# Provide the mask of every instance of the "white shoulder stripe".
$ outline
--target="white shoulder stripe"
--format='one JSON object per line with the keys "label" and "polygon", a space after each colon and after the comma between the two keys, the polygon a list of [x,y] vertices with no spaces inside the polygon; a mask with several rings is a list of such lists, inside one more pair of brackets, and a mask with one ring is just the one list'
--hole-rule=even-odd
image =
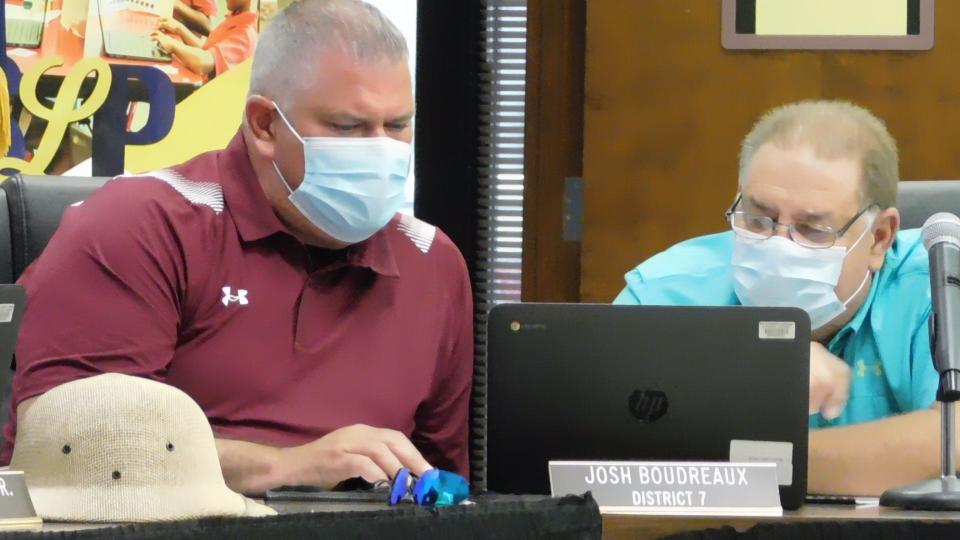
{"label": "white shoulder stripe", "polygon": [[407,214],[401,214],[400,220],[397,226],[414,244],[418,249],[424,253],[429,252],[436,235],[436,228]]}
{"label": "white shoulder stripe", "polygon": [[223,213],[224,205],[224,199],[222,189],[219,183],[189,180],[173,170],[165,169],[145,174],[124,176],[120,178],[134,179],[139,178],[152,178],[161,180],[170,186],[191,203],[197,205],[203,205],[209,207],[217,214]]}

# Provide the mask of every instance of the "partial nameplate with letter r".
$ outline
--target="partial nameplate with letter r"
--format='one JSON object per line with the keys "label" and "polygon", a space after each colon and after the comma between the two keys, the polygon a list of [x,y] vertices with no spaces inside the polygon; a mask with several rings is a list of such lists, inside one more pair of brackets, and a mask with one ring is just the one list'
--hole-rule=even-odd
{"label": "partial nameplate with letter r", "polygon": [[8,470],[0,470],[0,529],[39,528],[42,524],[42,520],[37,515],[27,489],[24,472]]}
{"label": "partial nameplate with letter r", "polygon": [[783,512],[779,496],[777,465],[773,463],[579,461],[552,461],[548,463],[552,496],[591,492],[603,513],[614,514],[764,516],[781,516]]}

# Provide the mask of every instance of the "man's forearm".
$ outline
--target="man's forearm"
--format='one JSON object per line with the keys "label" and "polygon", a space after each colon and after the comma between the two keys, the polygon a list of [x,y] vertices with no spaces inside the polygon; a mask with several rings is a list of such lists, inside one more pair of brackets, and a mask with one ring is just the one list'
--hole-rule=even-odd
{"label": "man's forearm", "polygon": [[188,31],[186,32],[181,31],[179,34],[184,44],[191,47],[201,48],[205,42],[205,38],[199,38],[194,34]]}
{"label": "man's forearm", "polygon": [[286,474],[283,469],[282,449],[275,447],[243,441],[217,438],[216,442],[219,458],[224,477],[228,486],[233,490],[248,495],[259,495],[270,489],[286,484]]}
{"label": "man's forearm", "polygon": [[195,47],[190,46],[180,42],[174,42],[172,52],[188,69],[202,76],[209,76],[213,74],[215,67],[215,62],[213,54],[205,50]]}
{"label": "man's forearm", "polygon": [[860,495],[878,495],[889,488],[938,477],[940,473],[940,412],[935,410],[924,410],[857,425],[822,429],[811,431],[809,439],[808,491],[812,493]]}
{"label": "man's forearm", "polygon": [[181,2],[175,2],[175,17],[180,20],[190,29],[199,33],[204,36],[208,36],[211,30],[211,26],[209,18],[203,13]]}

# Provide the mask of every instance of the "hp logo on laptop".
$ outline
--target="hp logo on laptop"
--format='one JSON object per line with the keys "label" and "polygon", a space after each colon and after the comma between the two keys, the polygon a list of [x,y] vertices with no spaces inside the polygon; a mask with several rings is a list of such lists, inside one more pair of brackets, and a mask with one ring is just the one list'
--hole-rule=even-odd
{"label": "hp logo on laptop", "polygon": [[641,422],[649,423],[655,422],[666,414],[668,407],[668,400],[666,395],[663,391],[655,390],[638,390],[631,393],[628,401],[628,405],[631,415]]}

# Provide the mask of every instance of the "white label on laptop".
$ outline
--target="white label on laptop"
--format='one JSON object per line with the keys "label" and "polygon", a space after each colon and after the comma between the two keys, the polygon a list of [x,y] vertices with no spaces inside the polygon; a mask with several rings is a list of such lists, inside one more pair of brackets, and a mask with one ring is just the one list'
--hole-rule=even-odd
{"label": "white label on laptop", "polygon": [[764,340],[791,340],[795,339],[796,333],[796,327],[795,322],[789,321],[759,321],[759,339]]}
{"label": "white label on laptop", "polygon": [[14,313],[15,308],[15,304],[6,303],[2,303],[0,306],[0,323],[8,323],[12,321]]}
{"label": "white label on laptop", "polygon": [[597,502],[603,514],[679,515],[782,516],[782,510],[777,483],[776,465],[771,463],[678,462],[550,461],[548,466],[552,495],[556,497],[571,494],[582,494],[589,491]]}
{"label": "white label on laptop", "polygon": [[737,440],[731,440],[730,447],[730,462],[764,462],[776,464],[777,468],[779,486],[791,486],[793,478],[792,456],[793,452],[793,444],[789,442]]}

